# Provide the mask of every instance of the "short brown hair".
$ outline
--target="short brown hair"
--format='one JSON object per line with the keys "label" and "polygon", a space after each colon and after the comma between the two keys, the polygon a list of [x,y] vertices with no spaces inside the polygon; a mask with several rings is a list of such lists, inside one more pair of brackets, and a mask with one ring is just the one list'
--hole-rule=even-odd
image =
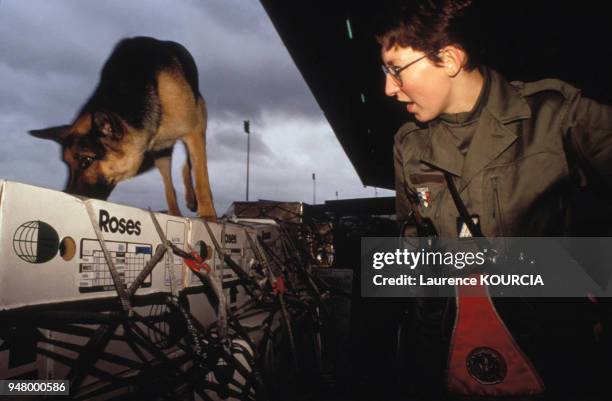
{"label": "short brown hair", "polygon": [[437,63],[441,62],[437,51],[449,45],[455,45],[464,50],[469,57],[465,67],[469,71],[479,66],[478,52],[474,51],[476,27],[479,25],[476,17],[478,12],[477,7],[472,5],[473,0],[405,0],[403,1],[395,1],[380,17],[378,22],[376,39],[386,51],[394,46],[407,47],[426,53],[431,60]]}

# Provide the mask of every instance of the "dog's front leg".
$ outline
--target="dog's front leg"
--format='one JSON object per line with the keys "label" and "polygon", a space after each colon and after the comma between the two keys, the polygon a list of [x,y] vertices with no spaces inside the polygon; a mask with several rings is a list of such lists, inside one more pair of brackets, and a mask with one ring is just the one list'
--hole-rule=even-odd
{"label": "dog's front leg", "polygon": [[189,154],[187,154],[186,161],[182,169],[182,173],[185,190],[185,198],[188,209],[194,212],[197,210],[197,201],[195,191],[193,187],[192,176],[192,169],[191,162],[189,158]]}
{"label": "dog's front leg", "polygon": [[198,216],[210,221],[216,221],[216,212],[214,208],[207,167],[206,148],[205,140],[202,131],[199,130],[184,138],[184,142],[188,151],[195,180],[195,189],[197,201],[197,212]]}
{"label": "dog's front leg", "polygon": [[160,157],[155,159],[154,163],[160,172],[163,180],[166,199],[168,207],[168,213],[175,216],[181,216],[181,213],[177,203],[176,193],[173,184],[171,174],[171,154],[169,155]]}

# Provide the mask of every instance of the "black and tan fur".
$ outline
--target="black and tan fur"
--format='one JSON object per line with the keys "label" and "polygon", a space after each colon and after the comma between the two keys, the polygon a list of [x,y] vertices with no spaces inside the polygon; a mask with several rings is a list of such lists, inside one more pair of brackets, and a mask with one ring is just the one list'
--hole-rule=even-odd
{"label": "black and tan fur", "polygon": [[[163,177],[169,214],[180,215],[175,192],[171,177],[171,157],[174,144],[179,140],[186,145],[188,159],[183,169],[187,206],[202,217],[214,220],[216,215],[213,204],[207,170],[205,134],[207,123],[206,105],[199,91],[197,67],[190,53],[181,44],[145,37],[138,37],[123,40],[118,43],[103,67],[99,84],[94,93],[84,105],[71,125],[48,128],[29,132],[34,136],[59,142],[63,149],[63,159],[69,167],[69,175],[65,190],[70,193],[102,199],[106,199],[118,183],[156,166]],[[195,180],[195,191],[191,179],[192,167]]]}

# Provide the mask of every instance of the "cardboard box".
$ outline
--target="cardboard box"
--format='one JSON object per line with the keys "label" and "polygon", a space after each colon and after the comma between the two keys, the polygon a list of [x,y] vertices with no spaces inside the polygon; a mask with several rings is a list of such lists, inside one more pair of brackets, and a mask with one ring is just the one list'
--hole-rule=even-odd
{"label": "cardboard box", "polygon": [[260,200],[255,202],[234,202],[227,211],[225,215],[234,215],[240,218],[273,219],[298,224],[303,222],[304,214],[304,204],[300,202],[281,202]]}
{"label": "cardboard box", "polygon": [[[117,296],[111,276],[87,210],[90,206],[118,272],[129,286],[150,259],[161,242],[149,212],[139,209],[97,200],[85,200],[60,192],[13,182],[0,181],[0,300],[0,311],[36,305],[113,297]],[[184,250],[189,239],[190,220],[156,213],[156,217],[169,240]],[[170,255],[165,255],[162,268],[158,265],[135,294],[142,295],[160,292],[170,292]],[[179,290],[186,286],[186,267],[180,258],[175,256],[173,268]]]}

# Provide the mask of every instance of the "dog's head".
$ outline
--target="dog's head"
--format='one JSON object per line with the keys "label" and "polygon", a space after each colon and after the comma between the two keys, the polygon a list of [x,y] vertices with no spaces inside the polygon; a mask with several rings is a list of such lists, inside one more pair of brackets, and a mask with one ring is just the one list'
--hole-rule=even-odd
{"label": "dog's head", "polygon": [[29,131],[31,135],[43,139],[50,139],[59,143],[62,147],[63,159],[70,171],[64,191],[73,194],[106,200],[118,182],[134,175],[142,163],[142,152],[132,152],[133,141],[126,138],[129,129],[126,123],[114,113],[106,111],[98,111],[91,113],[84,113],[71,125],[53,127]]}

